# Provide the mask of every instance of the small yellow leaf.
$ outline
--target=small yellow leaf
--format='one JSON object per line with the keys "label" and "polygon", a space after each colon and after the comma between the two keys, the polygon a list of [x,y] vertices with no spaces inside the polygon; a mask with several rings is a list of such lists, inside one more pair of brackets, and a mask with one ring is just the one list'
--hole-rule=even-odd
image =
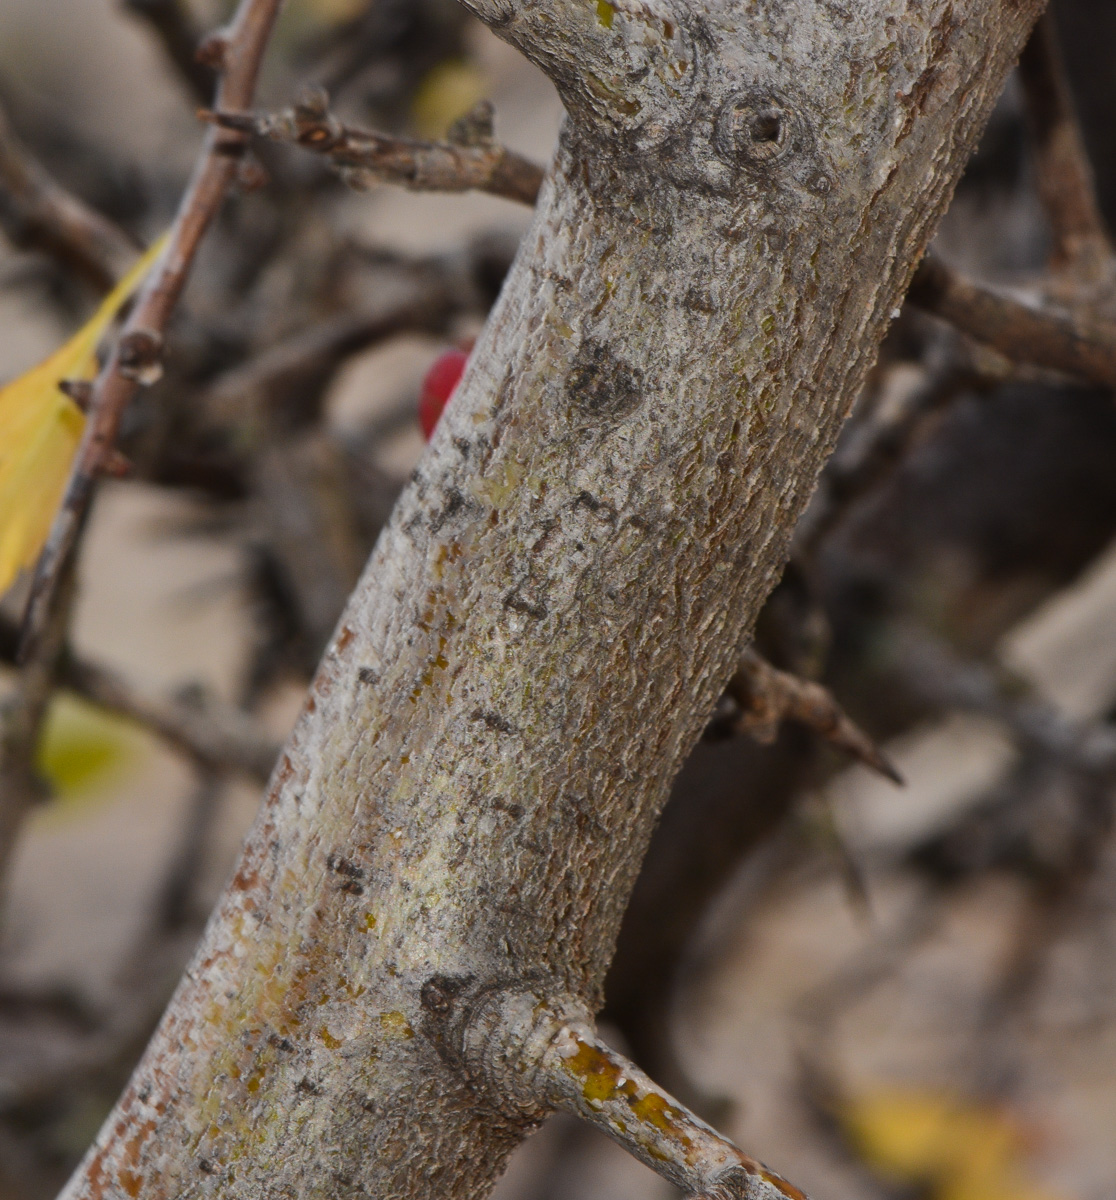
{"label": "small yellow leaf", "polygon": [[486,78],[477,67],[467,61],[452,60],[441,63],[431,69],[421,82],[412,102],[412,116],[416,131],[421,137],[433,139],[444,137],[448,129],[455,121],[469,113],[486,94]]}
{"label": "small yellow leaf", "polygon": [[63,800],[72,799],[96,785],[107,781],[138,757],[142,738],[135,727],[95,706],[60,692],[52,700],[37,750],[37,769],[49,784],[53,793]]}
{"label": "small yellow leaf", "polygon": [[20,570],[33,564],[45,541],[62,496],[85,419],[76,404],[57,387],[62,380],[89,380],[96,371],[96,348],[118,312],[155,261],[165,244],[165,236],[157,240],[106,297],[91,318],[68,342],[41,363],[0,388],[0,594],[7,590]]}
{"label": "small yellow leaf", "polygon": [[877,1088],[845,1102],[839,1115],[845,1132],[863,1160],[889,1181],[928,1188],[933,1200],[1062,1200],[1052,1193],[1022,1184],[1019,1166],[1027,1148],[1025,1132],[1007,1113],[992,1106],[969,1102],[960,1097],[932,1090]]}

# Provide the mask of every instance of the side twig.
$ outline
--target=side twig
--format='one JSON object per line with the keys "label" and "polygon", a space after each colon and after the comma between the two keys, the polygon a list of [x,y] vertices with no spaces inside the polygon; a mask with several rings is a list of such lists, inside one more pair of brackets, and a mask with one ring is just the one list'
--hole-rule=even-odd
{"label": "side twig", "polygon": [[840,749],[852,755],[897,784],[904,783],[900,774],[870,737],[854,723],[824,686],[777,669],[750,647],[743,655],[726,691],[740,709],[733,722],[736,732],[746,732],[762,744],[773,741],[779,726],[785,719],[801,722]]}
{"label": "side twig", "polygon": [[[197,704],[175,699],[163,699],[143,694],[112,670],[81,657],[63,647],[48,691],[61,686],[101,707],[143,725],[202,766],[219,771],[237,770],[261,782],[266,781],[277,755],[277,744],[254,718],[238,709],[207,696]],[[14,625],[0,618],[0,662],[14,663],[18,632]]]}
{"label": "side twig", "polygon": [[329,109],[326,93],[317,90],[308,92],[293,108],[274,114],[255,115],[219,107],[216,112],[202,114],[219,127],[300,146],[324,155],[354,188],[381,182],[397,183],[414,190],[452,192],[478,190],[533,206],[545,173],[541,167],[492,140],[492,107],[485,103],[456,125],[447,142],[423,141],[344,126]]}
{"label": "side twig", "polygon": [[1045,305],[1032,306],[966,280],[937,259],[927,255],[917,269],[907,296],[911,303],[949,322],[961,331],[999,351],[1012,360],[1058,370],[1107,388],[1116,388],[1116,324],[1086,321],[1077,315]]}
{"label": "side twig", "polygon": [[[45,628],[63,567],[74,551],[82,517],[91,500],[97,478],[110,460],[125,409],[141,383],[154,382],[160,375],[164,331],[185,283],[200,242],[235,176],[244,147],[244,134],[220,128],[209,131],[191,182],[181,202],[166,249],[140,293],[115,349],[92,388],[89,413],[66,493],[36,569],[25,618],[21,654],[28,656]],[[210,48],[218,47],[222,73],[217,102],[219,107],[245,108],[251,102],[263,53],[281,0],[242,0],[228,31],[209,40]]]}
{"label": "side twig", "polygon": [[127,235],[112,222],[61,186],[31,154],[14,132],[5,113],[0,109],[0,225],[14,246],[44,250],[67,268],[75,271],[99,290],[108,290],[135,256],[135,249]]}

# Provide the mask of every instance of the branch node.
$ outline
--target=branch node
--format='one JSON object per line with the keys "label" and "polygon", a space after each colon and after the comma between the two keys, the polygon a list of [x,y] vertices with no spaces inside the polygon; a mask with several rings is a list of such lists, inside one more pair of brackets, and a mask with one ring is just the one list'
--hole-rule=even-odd
{"label": "branch node", "polygon": [[[635,1064],[599,1041],[588,1008],[577,998],[542,981],[490,987],[477,992],[461,1006],[456,1058],[474,1089],[491,1100],[507,1117],[534,1124],[553,1109],[565,1109],[600,1129],[636,1157],[689,1194],[720,1200],[806,1200],[803,1193],[729,1142],[655,1084]],[[442,1047],[460,997],[470,989],[463,977],[436,977],[423,986],[423,1003],[428,1012],[439,1014]]]}
{"label": "branch node", "polygon": [[122,376],[148,387],[157,382],[163,376],[163,336],[157,329],[142,327],[131,330],[122,336],[118,350],[118,370]]}
{"label": "branch node", "polygon": [[227,31],[220,29],[211,32],[202,38],[195,51],[195,60],[199,63],[221,73],[226,69],[230,40]]}
{"label": "branch node", "polygon": [[850,754],[898,785],[903,785],[903,778],[876,743],[851,719],[826,688],[817,683],[777,669],[750,647],[742,656],[736,672],[727,688],[728,694],[740,708],[733,725],[737,732],[747,732],[763,745],[773,741],[782,722],[789,719],[802,723],[840,749]]}

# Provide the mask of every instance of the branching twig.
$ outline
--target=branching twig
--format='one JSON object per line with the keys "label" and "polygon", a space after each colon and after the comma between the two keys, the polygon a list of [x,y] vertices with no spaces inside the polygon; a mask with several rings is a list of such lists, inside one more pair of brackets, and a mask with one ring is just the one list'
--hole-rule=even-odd
{"label": "branching twig", "polygon": [[34,158],[16,135],[4,113],[0,109],[0,224],[14,245],[44,250],[70,269],[74,270],[100,290],[107,290],[135,255],[135,249],[127,235],[112,222],[62,187]]}
{"label": "branching twig", "polygon": [[[218,770],[238,770],[260,781],[266,781],[278,752],[276,743],[254,718],[241,710],[207,697],[197,704],[143,695],[110,669],[63,650],[48,690],[61,686],[107,710],[130,719],[147,728],[202,765]],[[15,659],[17,629],[6,621],[0,620],[0,661],[12,663]]]}
{"label": "branching twig", "polygon": [[917,269],[907,297],[915,305],[942,318],[970,336],[989,345],[1014,360],[1063,371],[1104,387],[1116,388],[1116,324],[1086,321],[1074,314],[1044,306],[1032,306],[967,281],[937,259],[927,256]]}
{"label": "branching twig", "polygon": [[740,707],[734,722],[737,731],[750,733],[756,740],[766,743],[773,740],[782,721],[793,720],[803,723],[837,747],[851,754],[897,784],[903,784],[902,777],[875,743],[848,716],[824,686],[775,668],[750,647],[742,656],[736,672],[728,684],[727,693]]}
{"label": "branching twig", "polygon": [[326,156],[354,187],[379,182],[394,182],[415,190],[451,192],[478,190],[533,206],[543,179],[543,168],[491,140],[491,108],[486,106],[475,111],[470,122],[457,125],[458,140],[442,142],[423,141],[348,127],[329,111],[327,97],[322,92],[309,92],[293,108],[274,114],[254,115],[224,108],[205,115],[217,126],[301,146]]}
{"label": "branching twig", "polygon": [[[45,628],[63,566],[74,550],[82,517],[89,504],[97,478],[110,458],[125,409],[140,383],[154,381],[161,369],[163,335],[172,311],[183,288],[200,242],[236,173],[238,161],[244,149],[244,134],[220,128],[209,131],[191,183],[183,198],[165,251],[140,293],[116,347],[94,385],[85,429],[62,505],[37,566],[25,618],[22,654],[29,654]],[[264,50],[281,0],[242,0],[228,32],[219,37],[223,73],[217,99],[219,108],[243,109],[250,104]]]}

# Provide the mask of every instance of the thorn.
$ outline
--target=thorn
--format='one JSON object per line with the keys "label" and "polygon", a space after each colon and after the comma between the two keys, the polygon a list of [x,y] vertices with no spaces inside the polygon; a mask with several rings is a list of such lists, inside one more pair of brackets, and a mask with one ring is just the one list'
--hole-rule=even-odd
{"label": "thorn", "polygon": [[126,478],[134,471],[134,463],[118,450],[113,449],[107,456],[101,466],[100,470],[103,475],[115,478]]}
{"label": "thorn", "polygon": [[320,121],[327,117],[329,111],[330,97],[328,91],[320,85],[310,85],[303,88],[300,92],[294,106],[296,116],[299,120]]}
{"label": "thorn", "polygon": [[87,414],[91,407],[93,392],[93,385],[87,380],[73,380],[67,379],[59,381],[57,386],[61,392],[70,398],[83,413]]}
{"label": "thorn", "polygon": [[197,62],[218,71],[222,71],[226,69],[229,44],[229,36],[224,30],[217,30],[206,35],[197,46],[194,57]]}
{"label": "thorn", "polygon": [[141,328],[125,333],[120,341],[117,352],[117,368],[122,376],[149,387],[163,376],[162,354],[163,350],[163,339],[158,330]]}
{"label": "thorn", "polygon": [[494,136],[494,106],[490,100],[482,99],[470,111],[455,121],[447,132],[446,139],[451,144],[466,147],[480,147],[492,144]]}
{"label": "thorn", "polygon": [[728,685],[727,692],[740,708],[733,727],[739,732],[746,732],[762,743],[772,742],[783,720],[795,720],[805,725],[837,747],[852,755],[900,787],[905,782],[895,766],[877,745],[845,712],[828,690],[820,684],[777,669],[750,647],[741,658],[737,671]]}

